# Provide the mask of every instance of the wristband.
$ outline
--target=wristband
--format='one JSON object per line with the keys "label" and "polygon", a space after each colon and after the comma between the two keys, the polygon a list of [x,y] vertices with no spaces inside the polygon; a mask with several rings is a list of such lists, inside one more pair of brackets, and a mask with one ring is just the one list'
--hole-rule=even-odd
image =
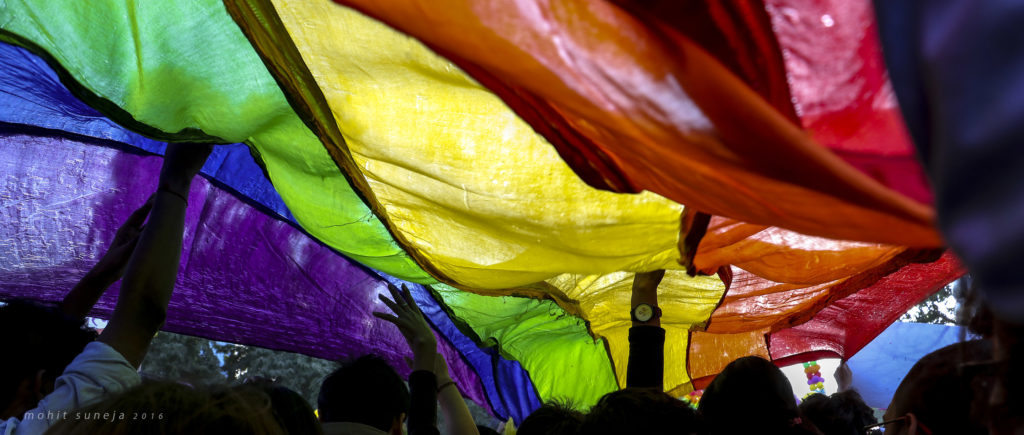
{"label": "wristband", "polygon": [[446,382],[437,388],[437,392],[439,395],[441,391],[445,388],[449,386],[454,386],[456,382],[452,381],[447,381],[449,382]]}
{"label": "wristband", "polygon": [[662,311],[658,306],[644,303],[638,303],[631,311],[631,320],[634,322],[644,323],[658,319],[662,316]]}
{"label": "wristband", "polygon": [[171,194],[181,199],[185,202],[186,206],[188,203],[188,198],[180,193],[179,193],[167,188],[161,187],[156,190],[159,192],[163,192]]}

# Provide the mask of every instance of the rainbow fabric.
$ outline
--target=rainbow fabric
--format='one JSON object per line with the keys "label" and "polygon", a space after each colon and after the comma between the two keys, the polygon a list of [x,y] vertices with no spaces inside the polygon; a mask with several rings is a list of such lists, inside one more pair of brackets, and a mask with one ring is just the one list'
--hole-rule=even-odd
{"label": "rainbow fabric", "polygon": [[[625,383],[632,273],[669,268],[658,295],[667,332],[665,389],[679,396],[702,386],[733,358],[755,353],[782,363],[831,356],[849,357],[913,304],[963,273],[955,259],[943,252],[931,218],[930,197],[884,77],[868,3],[838,8],[840,1],[768,0],[761,6],[675,6],[675,2],[533,1],[340,1],[244,0],[128,3],[6,1],[0,9],[0,129],[4,247],[0,296],[57,300],[99,254],[120,222],[153,189],[164,141],[220,143],[191,196],[183,266],[166,328],[173,331],[337,359],[376,351],[399,367],[405,347],[396,331],[371,317],[386,282],[409,284],[439,336],[443,352],[463,393],[501,417],[519,421],[543,401],[567,397],[584,408]],[[805,36],[833,19],[826,42],[854,52],[844,60]],[[692,218],[697,211],[714,215],[698,245]],[[853,65],[854,77],[835,77],[836,62]],[[106,296],[96,314],[109,314],[116,296]],[[795,12],[784,22],[776,15],[782,7]]]}

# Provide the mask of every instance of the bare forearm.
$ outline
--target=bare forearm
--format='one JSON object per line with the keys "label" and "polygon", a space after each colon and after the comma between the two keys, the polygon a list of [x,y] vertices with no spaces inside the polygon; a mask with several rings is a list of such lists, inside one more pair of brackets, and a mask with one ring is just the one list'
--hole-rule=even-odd
{"label": "bare forearm", "polygon": [[65,297],[61,304],[63,312],[70,317],[84,318],[102,295],[113,283],[120,279],[138,241],[143,224],[147,217],[153,205],[153,196],[130,214],[123,224],[118,228],[107,250],[96,263]]}
{"label": "bare forearm", "polygon": [[157,193],[151,218],[149,223],[141,235],[139,242],[127,266],[119,300],[138,298],[162,306],[167,306],[177,275],[182,247],[186,203],[183,199],[171,193],[162,190]]}
{"label": "bare forearm", "polygon": [[142,231],[127,263],[118,302],[112,317],[99,339],[111,346],[137,367],[144,357],[154,334],[162,326],[167,314],[167,306],[173,290],[179,266],[188,194],[193,177],[199,172],[212,150],[212,146],[197,144],[169,144],[166,150],[159,180],[159,186],[152,200],[153,205],[148,223]]}
{"label": "bare forearm", "polygon": [[166,309],[176,280],[181,250],[186,204],[182,198],[172,193],[162,190],[157,193],[149,222],[143,232],[127,266],[116,308],[111,320],[100,339],[118,350],[128,361],[137,366],[141,363],[152,337],[162,325],[166,315]]}
{"label": "bare forearm", "polygon": [[157,193],[150,220],[143,231],[125,270],[125,276],[121,286],[122,296],[127,291],[166,306],[170,298],[178,272],[178,264],[181,257],[181,242],[184,229],[186,204],[184,199],[188,197],[188,183],[178,183],[174,193],[162,185]]}
{"label": "bare forearm", "polygon": [[78,318],[82,318],[86,317],[92,308],[107,289],[116,281],[116,277],[105,276],[90,270],[75,286],[65,297],[61,303],[61,308],[64,314],[70,317]]}
{"label": "bare forearm", "polygon": [[441,390],[438,394],[438,400],[446,421],[448,429],[448,435],[479,435],[479,432],[466,404],[458,389],[455,385],[451,385],[445,386],[448,381],[439,381]]}

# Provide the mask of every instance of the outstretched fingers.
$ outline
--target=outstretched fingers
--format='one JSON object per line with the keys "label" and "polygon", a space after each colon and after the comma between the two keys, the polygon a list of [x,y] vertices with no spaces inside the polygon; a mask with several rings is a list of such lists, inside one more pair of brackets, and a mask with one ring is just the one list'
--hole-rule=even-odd
{"label": "outstretched fingers", "polygon": [[378,295],[378,299],[383,303],[390,309],[397,314],[399,310],[397,303],[383,295]]}
{"label": "outstretched fingers", "polygon": [[407,306],[403,299],[397,292],[397,289],[389,288],[392,293],[394,300],[390,299],[383,295],[378,295],[379,300],[387,306],[394,314],[390,314],[382,312],[373,312],[374,316],[393,324],[399,328],[403,335],[410,335],[415,334],[415,322],[411,317],[413,312],[411,307]]}
{"label": "outstretched fingers", "polygon": [[415,305],[415,302],[411,300],[407,287],[403,283],[401,291],[396,286],[389,284],[388,287],[394,301],[403,308],[410,312]]}
{"label": "outstretched fingers", "polygon": [[399,318],[389,314],[381,312],[373,312],[372,315],[383,320],[393,324],[400,328],[403,328],[402,322]]}
{"label": "outstretched fingers", "polygon": [[407,286],[403,284],[400,291],[396,286],[388,284],[388,288],[391,298],[381,295],[377,297],[394,313],[374,312],[374,316],[395,325],[406,340],[413,353],[413,369],[430,371],[434,369],[436,353],[436,340],[430,327],[412,296]]}
{"label": "outstretched fingers", "polygon": [[402,315],[404,311],[397,303],[389,299],[383,295],[379,295],[378,299],[390,309],[394,315],[382,312],[374,312],[373,314],[378,317],[400,326],[400,324],[405,323]]}
{"label": "outstretched fingers", "polygon": [[402,284],[402,293],[404,300],[411,311],[418,315],[422,317],[422,313],[415,300],[412,296],[411,292],[405,284]]}

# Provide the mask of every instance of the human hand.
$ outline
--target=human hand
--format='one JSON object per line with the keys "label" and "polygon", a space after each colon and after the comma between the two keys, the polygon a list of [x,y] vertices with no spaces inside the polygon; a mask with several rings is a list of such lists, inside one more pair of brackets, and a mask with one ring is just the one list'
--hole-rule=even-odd
{"label": "human hand", "polygon": [[852,371],[847,364],[846,361],[842,361],[834,373],[834,376],[838,385],[838,391],[846,391],[852,387],[853,375]]}
{"label": "human hand", "polygon": [[93,268],[91,272],[95,277],[112,283],[123,277],[124,270],[135,248],[147,217],[153,206],[155,196],[151,195],[144,204],[133,212],[116,232],[109,248]]}
{"label": "human hand", "polygon": [[186,144],[170,143],[167,147],[160,175],[160,188],[169,190],[187,199],[189,188],[191,181],[201,168],[212,151],[213,146],[209,144]]}
{"label": "human hand", "polygon": [[656,289],[662,280],[665,274],[665,270],[663,269],[653,271],[637,273],[634,278],[634,287],[638,286],[647,287],[653,287]]}
{"label": "human hand", "polygon": [[645,303],[653,305],[657,305],[657,289],[665,274],[665,270],[655,270],[657,271],[645,272],[635,274],[632,289],[632,296],[631,301],[634,306],[639,303]]}
{"label": "human hand", "polygon": [[395,315],[374,311],[373,315],[397,326],[413,353],[413,370],[421,370],[434,371],[437,357],[436,340],[430,327],[411,295],[407,287],[403,284],[401,292],[394,286],[389,284],[388,289],[391,294],[392,300],[380,294],[379,299],[390,308]]}

